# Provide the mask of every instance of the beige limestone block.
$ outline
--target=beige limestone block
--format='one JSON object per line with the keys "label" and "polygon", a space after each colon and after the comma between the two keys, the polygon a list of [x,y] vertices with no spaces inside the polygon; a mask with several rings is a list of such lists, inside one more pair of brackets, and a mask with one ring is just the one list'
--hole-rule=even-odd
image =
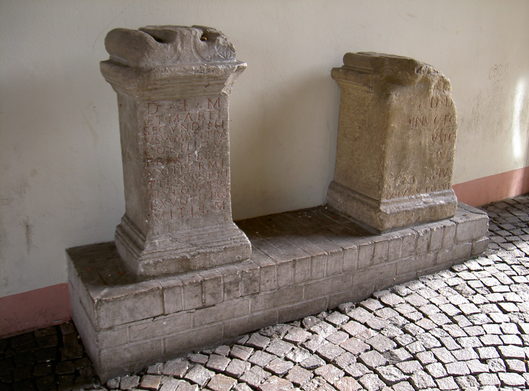
{"label": "beige limestone block", "polygon": [[328,190],[328,204],[375,231],[381,232],[420,223],[448,218],[454,215],[457,204],[451,185],[456,134],[456,114],[449,81],[433,67],[410,58],[374,53],[347,53],[344,57],[344,66],[332,69],[332,76],[340,86],[341,96],[335,177]]}
{"label": "beige limestone block", "polygon": [[104,43],[111,58],[101,63],[101,73],[117,92],[118,100],[125,192],[125,214],[116,231],[116,248],[130,271],[142,276],[153,276],[199,270],[248,259],[251,253],[250,243],[244,234],[232,221],[230,182],[228,115],[228,96],[233,80],[245,69],[246,64],[236,60],[233,47],[221,32],[207,27],[153,26],[137,30],[115,29],[108,33]]}

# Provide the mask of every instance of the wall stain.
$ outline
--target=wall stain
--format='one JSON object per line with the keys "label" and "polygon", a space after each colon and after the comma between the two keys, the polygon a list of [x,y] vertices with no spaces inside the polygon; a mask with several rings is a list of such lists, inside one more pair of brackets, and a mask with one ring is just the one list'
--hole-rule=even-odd
{"label": "wall stain", "polygon": [[511,102],[509,86],[507,75],[509,68],[509,64],[494,64],[489,68],[488,77],[488,82],[483,89],[478,91],[474,96],[474,101],[468,118],[461,117],[461,128],[466,127],[475,134],[481,134],[486,130],[489,136],[501,136],[509,125],[510,118],[506,111],[508,107],[507,102]]}
{"label": "wall stain", "polygon": [[2,222],[0,219],[0,290],[2,290],[9,285],[9,281],[6,269],[6,265],[7,261],[4,257],[3,255],[3,251],[6,241],[7,243],[5,231],[4,232]]}
{"label": "wall stain", "polygon": [[494,64],[489,70],[489,80],[490,80],[497,83],[503,83],[506,76],[509,70],[509,64],[507,63],[501,63],[499,64]]}
{"label": "wall stain", "polygon": [[33,245],[33,226],[30,222],[28,217],[26,217],[23,221],[25,233],[26,245],[26,252],[29,254]]}
{"label": "wall stain", "polygon": [[[29,188],[29,186],[26,178],[22,178],[13,185],[0,189],[5,192],[0,194],[0,291],[4,292],[5,289],[10,290],[11,281],[8,270],[11,270],[9,266],[9,262],[7,258],[9,238],[8,237],[7,208],[17,208],[16,202],[24,199]],[[27,218],[21,224],[26,234],[26,245],[28,253],[33,243],[33,237],[32,226]]]}
{"label": "wall stain", "polygon": [[96,130],[94,129],[90,120],[86,114],[83,110],[81,110],[81,114],[84,121],[88,128],[90,134],[94,145],[97,145],[98,141],[98,136]]}

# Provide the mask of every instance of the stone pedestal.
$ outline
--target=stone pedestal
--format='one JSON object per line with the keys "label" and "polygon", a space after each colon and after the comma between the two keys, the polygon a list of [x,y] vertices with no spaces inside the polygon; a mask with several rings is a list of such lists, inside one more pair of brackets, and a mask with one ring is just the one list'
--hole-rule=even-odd
{"label": "stone pedestal", "polygon": [[139,281],[124,270],[113,242],[68,249],[69,276],[73,318],[96,370],[102,380],[145,368],[152,363],[163,361],[192,350],[236,340],[242,334],[280,322],[286,322],[335,307],[342,302],[363,300],[375,291],[443,269],[482,252],[487,245],[488,216],[483,212],[461,204],[453,218],[379,235],[370,235],[346,218],[323,207],[274,215],[237,222],[251,240],[254,250],[249,260],[204,271]]}
{"label": "stone pedestal", "polygon": [[448,80],[432,67],[409,58],[373,53],[347,53],[344,57],[344,66],[332,70],[332,76],[341,87],[341,99],[335,177],[328,190],[328,205],[349,216],[376,233],[413,225],[453,217],[456,210],[457,201],[451,186],[456,130],[456,115]]}
{"label": "stone pedestal", "polygon": [[221,33],[208,27],[154,26],[137,30],[115,29],[106,36],[105,45],[111,59],[101,63],[101,72],[118,94],[119,115],[124,177],[126,213],[116,231],[115,239],[117,250],[129,270],[138,275],[153,276],[205,269],[250,258],[251,248],[248,239],[233,223],[231,208],[228,125],[228,94],[234,79],[245,69],[246,64],[236,60],[234,48]]}

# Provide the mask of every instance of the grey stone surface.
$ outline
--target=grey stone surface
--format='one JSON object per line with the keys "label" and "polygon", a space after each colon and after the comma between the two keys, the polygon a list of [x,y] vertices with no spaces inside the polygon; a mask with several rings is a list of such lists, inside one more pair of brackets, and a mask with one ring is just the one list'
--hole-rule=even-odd
{"label": "grey stone surface", "polygon": [[120,382],[120,389],[125,390],[129,390],[134,388],[139,385],[140,380],[139,376],[122,376]]}
{"label": "grey stone surface", "polygon": [[[424,222],[439,220],[454,216],[457,202],[451,186],[456,130],[456,115],[448,80],[431,66],[410,58],[374,53],[346,53],[343,67],[332,69],[332,76],[338,83],[341,89],[341,98],[335,176],[329,188],[327,199],[330,206],[341,211],[374,230],[380,232]],[[428,235],[418,242],[418,253],[423,253],[441,246],[440,236],[436,235],[432,244]],[[456,239],[463,242],[474,230],[473,224],[469,222],[457,228]],[[375,263],[385,258],[375,251]]]}
{"label": "grey stone surface", "polygon": [[237,383],[237,380],[233,378],[226,376],[222,374],[217,374],[212,377],[208,384],[208,388],[215,391],[227,391],[231,390],[233,386]]}
{"label": "grey stone surface", "polygon": [[251,250],[247,237],[232,223],[231,212],[228,127],[228,93],[235,78],[247,65],[236,60],[233,47],[221,32],[207,27],[150,26],[139,30],[115,29],[108,33],[104,43],[111,59],[101,62],[101,72],[118,94],[118,99],[125,191],[125,214],[116,231],[116,247],[127,268],[139,275],[153,276],[204,269],[249,258]]}
{"label": "grey stone surface", "polygon": [[155,375],[148,375],[148,374],[143,376],[141,380],[140,387],[145,389],[148,390],[156,390],[160,387],[161,381],[161,376]]}
{"label": "grey stone surface", "polygon": [[214,374],[214,372],[208,370],[201,365],[196,365],[191,368],[184,378],[193,382],[201,386],[204,386]]}

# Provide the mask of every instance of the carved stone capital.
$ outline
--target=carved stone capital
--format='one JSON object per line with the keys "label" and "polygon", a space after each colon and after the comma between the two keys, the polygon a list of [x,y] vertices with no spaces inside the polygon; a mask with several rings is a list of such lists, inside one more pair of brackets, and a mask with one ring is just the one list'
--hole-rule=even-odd
{"label": "carved stone capital", "polygon": [[110,56],[108,60],[101,62],[101,71],[105,78],[113,87],[118,92],[146,100],[193,96],[204,96],[221,93],[228,94],[234,80],[246,67],[246,63],[236,60],[234,47],[220,31],[208,27],[198,26],[189,27],[179,26],[150,26],[135,30],[118,28],[109,32],[105,40],[105,46]]}

